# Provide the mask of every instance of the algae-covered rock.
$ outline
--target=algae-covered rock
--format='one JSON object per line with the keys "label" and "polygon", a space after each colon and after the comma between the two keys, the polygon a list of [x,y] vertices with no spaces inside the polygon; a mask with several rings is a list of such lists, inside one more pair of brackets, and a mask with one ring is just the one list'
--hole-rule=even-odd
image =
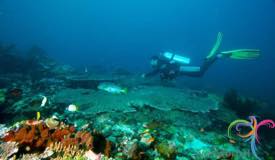
{"label": "algae-covered rock", "polygon": [[165,158],[168,159],[174,159],[176,157],[177,151],[176,147],[173,143],[168,141],[163,141],[165,142],[162,142],[156,146],[157,151]]}

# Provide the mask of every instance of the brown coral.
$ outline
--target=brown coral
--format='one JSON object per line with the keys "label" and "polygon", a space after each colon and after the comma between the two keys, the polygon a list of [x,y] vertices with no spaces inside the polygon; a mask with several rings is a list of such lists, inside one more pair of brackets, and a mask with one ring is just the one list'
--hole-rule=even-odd
{"label": "brown coral", "polygon": [[45,123],[38,123],[40,124],[32,125],[26,124],[22,125],[19,129],[9,131],[7,135],[3,137],[3,141],[10,142],[8,141],[18,142],[20,146],[21,145],[23,145],[30,146],[33,150],[33,148],[38,149],[44,149],[50,145],[55,142],[62,142],[65,146],[74,145],[80,145],[84,148],[87,149],[91,149],[93,146],[93,137],[89,132],[81,131],[75,133],[75,128],[72,126],[68,126],[63,128],[51,129],[47,127]]}
{"label": "brown coral", "polygon": [[84,131],[80,131],[76,133],[76,137],[79,141],[81,144],[86,144],[84,145],[88,148],[93,148],[94,137],[92,136],[91,135],[89,132]]}
{"label": "brown coral", "polygon": [[[107,141],[103,135],[94,133],[94,135],[87,131],[76,131],[74,127],[66,125],[62,123],[57,128],[53,129],[49,128],[44,121],[37,123],[29,123],[31,121],[26,121],[29,122],[23,124],[18,128],[14,130],[9,131],[2,139],[3,141],[8,142],[14,142],[18,143],[19,147],[20,153],[24,153],[33,154],[33,155],[38,154],[37,151],[41,152],[43,151],[50,150],[58,153],[58,155],[70,157],[74,156],[78,156],[88,150],[95,149],[99,147],[98,151],[104,153],[109,157],[111,152],[111,142]],[[96,142],[94,141],[95,137],[97,140]],[[96,144],[96,147],[93,145]]]}

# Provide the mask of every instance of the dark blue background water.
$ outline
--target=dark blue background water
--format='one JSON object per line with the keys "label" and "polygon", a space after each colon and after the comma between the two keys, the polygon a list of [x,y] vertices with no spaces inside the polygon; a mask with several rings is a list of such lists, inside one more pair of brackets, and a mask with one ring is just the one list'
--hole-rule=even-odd
{"label": "dark blue background water", "polygon": [[192,64],[199,64],[212,47],[218,31],[222,31],[224,35],[222,50],[228,50],[238,48],[258,48],[262,50],[262,58],[255,61],[244,61],[222,60],[213,66],[204,78],[194,80],[196,84],[206,88],[222,91],[232,87],[247,95],[259,97],[265,100],[271,100],[275,97],[274,93],[275,87],[275,3],[271,0],[148,0],[49,0],[0,0],[0,41],[16,43],[20,49],[26,49],[34,44],[39,45],[58,61],[76,66],[106,65],[110,67],[115,66],[126,67],[137,72],[143,72],[149,69],[148,61],[150,56],[166,50],[176,51],[192,58]]}

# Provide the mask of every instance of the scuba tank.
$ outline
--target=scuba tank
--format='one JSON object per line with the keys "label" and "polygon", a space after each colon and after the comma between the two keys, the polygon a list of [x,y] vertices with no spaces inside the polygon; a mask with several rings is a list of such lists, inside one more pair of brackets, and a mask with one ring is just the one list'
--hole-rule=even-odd
{"label": "scuba tank", "polygon": [[182,55],[177,55],[177,54],[170,52],[163,52],[165,53],[161,53],[161,57],[162,57],[167,60],[171,62],[171,63],[173,62],[181,64],[190,64],[190,60],[191,62],[190,58],[181,56]]}

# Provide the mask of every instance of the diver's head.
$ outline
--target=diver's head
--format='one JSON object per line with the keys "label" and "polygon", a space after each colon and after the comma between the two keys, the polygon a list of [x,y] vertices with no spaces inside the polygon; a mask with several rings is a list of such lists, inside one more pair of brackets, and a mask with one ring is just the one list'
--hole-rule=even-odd
{"label": "diver's head", "polygon": [[152,67],[157,66],[159,58],[157,56],[153,56],[152,58],[151,56],[151,61],[150,62],[151,66],[154,66]]}

